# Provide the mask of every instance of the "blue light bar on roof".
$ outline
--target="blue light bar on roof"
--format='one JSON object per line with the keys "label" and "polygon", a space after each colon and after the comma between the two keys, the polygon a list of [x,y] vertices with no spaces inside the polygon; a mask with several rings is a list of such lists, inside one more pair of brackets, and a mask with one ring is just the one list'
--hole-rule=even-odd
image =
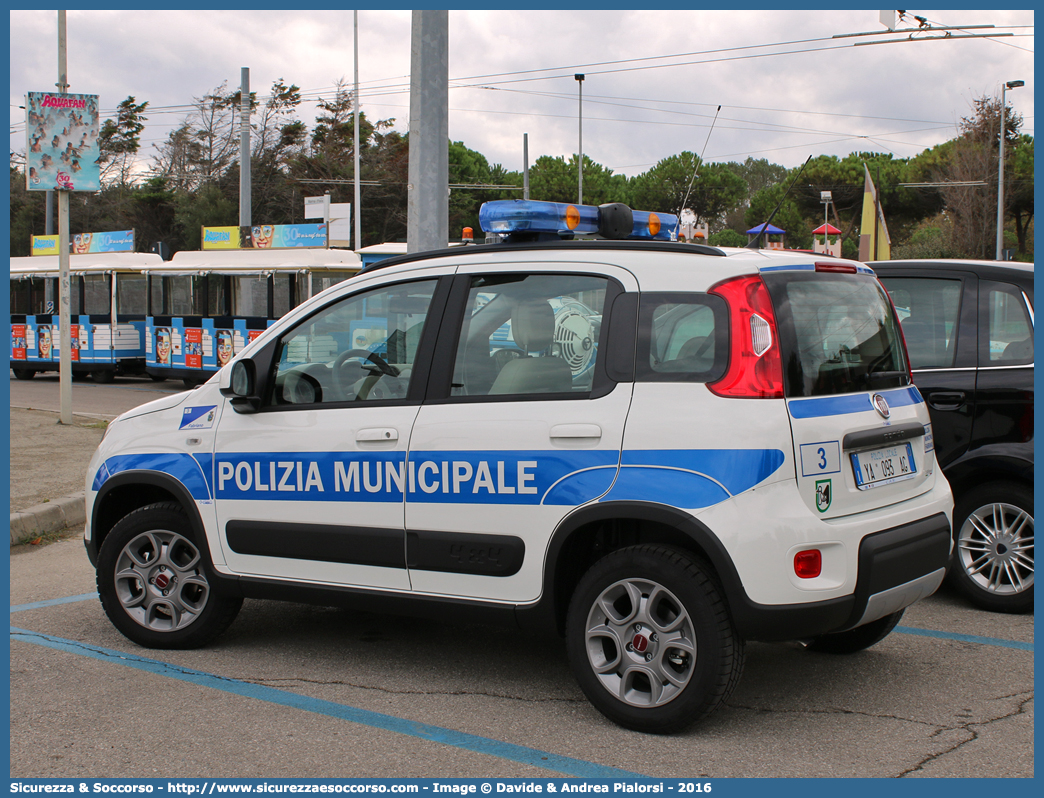
{"label": "blue light bar on roof", "polygon": [[479,217],[480,225],[485,232],[504,234],[523,232],[560,234],[597,234],[599,226],[599,208],[592,206],[525,200],[502,200],[484,203],[480,208]]}
{"label": "blue light bar on roof", "polygon": [[619,203],[597,206],[525,200],[502,200],[484,203],[480,208],[479,219],[482,231],[503,235],[514,240],[536,240],[554,238],[570,238],[577,235],[599,235],[606,238],[672,241],[678,226],[678,217],[673,214],[634,211]]}

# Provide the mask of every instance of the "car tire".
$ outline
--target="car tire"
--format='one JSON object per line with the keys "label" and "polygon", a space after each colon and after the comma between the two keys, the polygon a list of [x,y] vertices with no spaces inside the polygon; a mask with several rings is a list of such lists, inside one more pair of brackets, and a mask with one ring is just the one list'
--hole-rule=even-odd
{"label": "car tire", "polygon": [[234,620],[242,604],[242,598],[224,593],[216,583],[205,549],[197,543],[195,533],[183,509],[175,502],[150,504],[129,514],[116,524],[102,543],[97,566],[97,587],[105,613],[120,632],[132,641],[144,647],[160,649],[188,649],[203,646],[225,631]]}
{"label": "car tire", "polygon": [[993,482],[970,490],[957,501],[954,512],[954,545],[947,579],[953,587],[980,608],[996,612],[1021,613],[1033,609],[1033,514],[1034,506],[1032,490],[1018,483]]}
{"label": "car tire", "polygon": [[722,593],[708,567],[683,552],[662,546],[642,545],[616,550],[595,563],[582,577],[572,597],[567,615],[566,644],[572,669],[585,695],[607,718],[630,730],[653,733],[673,733],[699,721],[726,701],[740,680],[745,658],[744,642],[736,631]]}
{"label": "car tire", "polygon": [[92,372],[92,378],[95,383],[100,384],[109,384],[114,381],[115,373],[114,371],[107,369],[100,369]]}
{"label": "car tire", "polygon": [[17,380],[30,380],[34,378],[36,372],[31,369],[14,368],[12,370]]}
{"label": "car tire", "polygon": [[875,645],[891,633],[904,614],[904,609],[876,620],[846,631],[818,636],[805,643],[806,650],[841,655],[853,654]]}

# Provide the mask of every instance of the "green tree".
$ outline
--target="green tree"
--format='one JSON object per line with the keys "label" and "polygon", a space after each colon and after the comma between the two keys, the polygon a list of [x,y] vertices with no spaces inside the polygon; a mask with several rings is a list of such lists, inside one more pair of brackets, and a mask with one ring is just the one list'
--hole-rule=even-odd
{"label": "green tree", "polygon": [[772,225],[786,232],[786,244],[789,248],[802,249],[811,249],[812,238],[811,233],[812,229],[794,197],[786,194],[790,183],[786,182],[774,185],[760,190],[753,195],[749,206],[745,214],[745,223],[748,229],[752,229],[769,221],[771,215],[779,204],[779,209],[771,219]]}
{"label": "green tree", "polygon": [[731,229],[726,229],[716,233],[712,233],[709,237],[707,243],[713,246],[724,247],[744,247],[748,244],[748,239],[746,235]]}
{"label": "green tree", "polygon": [[477,240],[481,240],[482,235],[479,223],[479,209],[483,203],[491,200],[521,198],[521,191],[491,188],[500,185],[522,185],[521,175],[506,171],[499,163],[491,166],[483,155],[466,147],[462,142],[451,142],[449,144],[449,180],[451,187],[449,206],[449,233],[452,240],[464,227],[471,227]]}
{"label": "green tree", "polygon": [[1027,135],[1020,135],[1012,147],[1010,160],[1006,160],[1005,191],[1008,205],[1008,210],[1015,224],[1018,250],[1020,259],[1025,259],[1032,254],[1029,241],[1034,212],[1034,138]]}
{"label": "green tree", "polygon": [[[567,162],[564,157],[540,156],[530,169],[530,198],[534,200],[568,203],[577,203],[579,191],[579,171],[575,154]],[[612,171],[594,162],[585,154],[583,180],[583,205],[598,205],[611,202],[629,203],[629,188],[627,178],[622,175],[614,175]]]}
{"label": "green tree", "polygon": [[201,249],[201,232],[203,226],[229,226],[238,224],[238,204],[227,197],[218,184],[211,182],[203,185],[195,191],[177,191],[175,203],[174,221],[185,249],[196,250]]}
{"label": "green tree", "polygon": [[701,165],[696,154],[686,151],[662,160],[651,169],[633,179],[631,187],[632,197],[636,207],[679,214],[687,207],[696,214],[698,222],[721,226],[726,213],[743,201],[746,191],[745,183],[728,164],[706,163]]}
{"label": "green tree", "polygon": [[140,148],[140,135],[148,118],[144,114],[149,102],[136,103],[134,96],[129,96],[118,105],[116,120],[106,119],[100,129],[98,141],[100,153],[100,175],[103,183],[115,180],[120,183],[129,183],[135,158]]}

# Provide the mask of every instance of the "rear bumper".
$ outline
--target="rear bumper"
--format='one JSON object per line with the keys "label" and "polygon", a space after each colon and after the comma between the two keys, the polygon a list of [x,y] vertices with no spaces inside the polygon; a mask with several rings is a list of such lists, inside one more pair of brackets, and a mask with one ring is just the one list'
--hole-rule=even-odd
{"label": "rear bumper", "polygon": [[949,556],[951,542],[950,521],[944,512],[866,536],[859,547],[859,569],[855,591],[850,595],[819,602],[784,605],[755,604],[744,596],[738,600],[734,597],[732,608],[740,634],[750,640],[777,641],[806,638],[856,627],[897,611],[932,593],[941,584]]}

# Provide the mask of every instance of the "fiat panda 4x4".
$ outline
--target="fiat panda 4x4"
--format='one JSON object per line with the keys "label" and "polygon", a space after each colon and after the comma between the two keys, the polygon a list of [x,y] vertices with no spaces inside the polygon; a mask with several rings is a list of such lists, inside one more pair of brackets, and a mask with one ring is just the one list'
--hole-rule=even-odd
{"label": "fiat panda 4x4", "polygon": [[[951,492],[936,466],[929,414],[913,382],[894,308],[872,271],[859,263],[799,253],[721,249],[664,241],[674,218],[625,208],[508,201],[482,207],[483,228],[509,243],[461,247],[394,258],[309,300],[281,319],[207,383],[192,391],[144,405],[112,422],[88,469],[86,541],[105,613],[125,636],[144,647],[181,648],[204,645],[230,626],[245,597],[301,601],[468,620],[495,620],[563,635],[577,681],[595,707],[622,726],[650,732],[678,731],[725,702],[742,674],[745,641],[800,640],[813,650],[848,654],[875,644],[891,631],[908,605],[933,592],[944,577],[950,550]],[[541,240],[600,231],[601,240]]]}

